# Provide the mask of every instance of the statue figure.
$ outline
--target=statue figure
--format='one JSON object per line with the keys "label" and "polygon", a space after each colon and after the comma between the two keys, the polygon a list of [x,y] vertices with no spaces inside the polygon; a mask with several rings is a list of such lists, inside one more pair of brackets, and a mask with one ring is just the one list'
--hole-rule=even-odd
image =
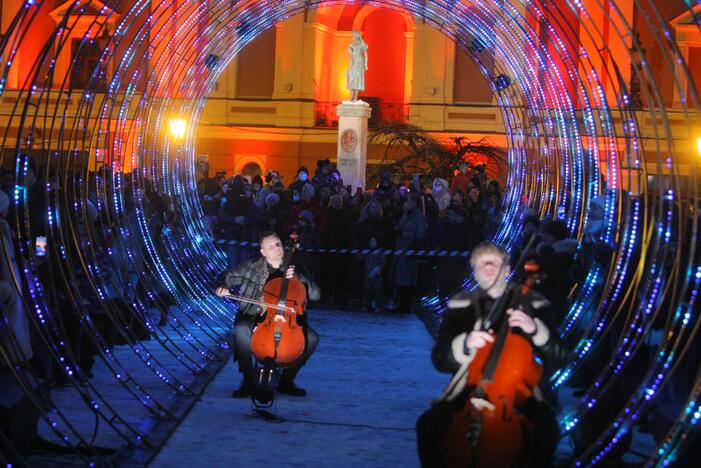
{"label": "statue figure", "polygon": [[368,46],[363,39],[358,31],[352,31],[353,41],[350,45],[348,51],[350,56],[350,60],[347,72],[347,89],[352,91],[351,101],[358,101],[359,92],[365,89],[365,72],[368,68],[368,58],[367,54]]}

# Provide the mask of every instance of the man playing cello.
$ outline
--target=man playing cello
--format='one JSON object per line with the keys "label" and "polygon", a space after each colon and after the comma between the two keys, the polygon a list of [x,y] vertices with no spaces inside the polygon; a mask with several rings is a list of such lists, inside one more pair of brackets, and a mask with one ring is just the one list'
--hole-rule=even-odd
{"label": "man playing cello", "polygon": [[[312,300],[318,300],[320,294],[318,286],[307,279],[304,275],[297,273],[292,265],[284,273],[282,270],[285,251],[280,237],[274,232],[266,231],[259,234],[261,258],[244,263],[226,271],[221,276],[215,293],[221,297],[229,296],[231,289],[238,289],[240,297],[261,301],[263,296],[263,290],[267,282],[278,277],[296,278],[307,286],[307,296]],[[261,305],[242,301],[234,323],[234,360],[239,362],[239,370],[244,376],[239,388],[232,393],[233,398],[244,398],[250,396],[253,391],[253,361],[251,347],[251,336],[255,327],[264,317],[265,311]],[[295,376],[317,347],[319,340],[318,334],[307,326],[307,315],[303,314],[295,316],[297,321],[304,329],[306,340],[305,350],[299,362],[293,366],[284,369],[278,387],[280,393],[296,396],[304,396],[307,392],[294,384]]]}
{"label": "man playing cello", "polygon": [[[439,371],[456,373],[445,392],[417,421],[418,450],[422,465],[426,467],[437,467],[455,464],[446,460],[446,452],[452,447],[445,444],[448,430],[453,427],[454,417],[469,406],[472,415],[494,410],[494,405],[487,398],[479,398],[474,387],[468,385],[467,370],[480,349],[495,341],[494,330],[498,330],[503,320],[508,320],[508,329],[526,338],[536,357],[543,362],[544,374],[541,382],[547,382],[547,376],[563,361],[565,352],[558,334],[551,325],[551,314],[548,301],[533,291],[527,292],[520,300],[519,305],[505,304],[506,313],[489,326],[488,331],[483,331],[482,323],[493,305],[501,296],[512,297],[515,286],[506,283],[510,273],[509,254],[500,247],[490,242],[483,242],[474,248],[470,261],[478,288],[471,293],[459,293],[450,300],[432,352],[432,361]],[[547,466],[555,451],[559,431],[554,413],[537,386],[524,406],[516,409],[519,414],[524,414],[531,428],[524,437],[529,466]],[[459,444],[477,444],[476,438],[490,436],[480,431],[479,416],[475,427],[456,438]],[[484,464],[484,460],[474,460],[476,449],[472,454],[472,460],[462,466],[478,466]],[[504,444],[503,440],[496,436],[495,444]]]}

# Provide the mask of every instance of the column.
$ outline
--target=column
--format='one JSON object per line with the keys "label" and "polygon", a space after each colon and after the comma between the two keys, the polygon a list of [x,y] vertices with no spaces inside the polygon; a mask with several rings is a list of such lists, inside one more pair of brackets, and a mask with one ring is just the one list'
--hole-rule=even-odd
{"label": "column", "polygon": [[368,120],[371,114],[370,104],[360,101],[344,101],[335,108],[339,118],[338,125],[337,167],[343,180],[346,185],[351,185],[353,192],[359,187],[364,190],[365,186],[367,155],[367,138]]}

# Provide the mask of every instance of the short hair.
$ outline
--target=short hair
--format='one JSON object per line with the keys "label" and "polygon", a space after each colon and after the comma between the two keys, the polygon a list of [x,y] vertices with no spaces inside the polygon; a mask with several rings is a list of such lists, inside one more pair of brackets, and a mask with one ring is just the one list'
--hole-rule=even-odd
{"label": "short hair", "polygon": [[510,261],[510,255],[505,249],[498,245],[490,241],[483,241],[476,245],[473,250],[470,257],[470,263],[473,267],[478,257],[484,254],[489,253],[493,253],[497,255],[502,257],[503,264],[507,265]]}
{"label": "short hair", "polygon": [[274,237],[278,239],[279,240],[281,240],[280,236],[275,232],[273,231],[261,231],[258,235],[259,242],[262,246],[263,241],[267,238],[270,237]]}

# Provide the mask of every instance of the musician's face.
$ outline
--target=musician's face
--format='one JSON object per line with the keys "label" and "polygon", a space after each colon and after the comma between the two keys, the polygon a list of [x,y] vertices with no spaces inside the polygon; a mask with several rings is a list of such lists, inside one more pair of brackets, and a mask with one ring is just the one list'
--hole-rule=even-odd
{"label": "musician's face", "polygon": [[489,252],[485,252],[475,259],[473,267],[474,275],[476,281],[482,289],[488,289],[502,282],[505,282],[507,277],[510,272],[510,265],[504,265],[502,256],[496,253]]}
{"label": "musician's face", "polygon": [[282,243],[280,239],[274,236],[269,236],[262,240],[260,249],[261,255],[269,261],[281,260],[284,255],[284,249]]}

